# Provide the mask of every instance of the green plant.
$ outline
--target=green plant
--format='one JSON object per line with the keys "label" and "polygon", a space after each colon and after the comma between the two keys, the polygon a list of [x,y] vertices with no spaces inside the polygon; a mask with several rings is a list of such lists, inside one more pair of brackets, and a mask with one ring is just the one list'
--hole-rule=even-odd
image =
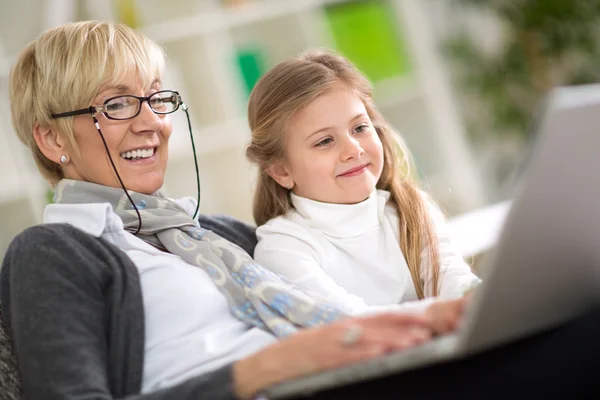
{"label": "green plant", "polygon": [[495,15],[501,23],[504,35],[500,48],[493,51],[483,48],[474,37],[464,29],[443,43],[443,52],[447,56],[461,92],[477,102],[482,112],[466,115],[466,122],[470,132],[476,140],[478,132],[493,132],[497,134],[510,135],[517,139],[525,139],[528,132],[526,127],[541,97],[555,86],[596,82],[600,80],[600,0],[451,0],[454,6],[469,6]]}
{"label": "green plant", "polygon": [[48,189],[45,194],[45,199],[47,204],[51,204],[54,203],[54,190],[52,189]]}

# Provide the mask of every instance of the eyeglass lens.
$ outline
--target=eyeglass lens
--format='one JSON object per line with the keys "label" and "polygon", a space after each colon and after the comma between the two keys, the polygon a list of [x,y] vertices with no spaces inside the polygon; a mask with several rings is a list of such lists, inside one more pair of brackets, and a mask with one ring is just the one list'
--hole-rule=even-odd
{"label": "eyeglass lens", "polygon": [[[115,119],[127,119],[135,116],[140,112],[142,100],[134,96],[126,95],[109,99],[104,105],[104,113],[109,117]],[[169,91],[160,91],[148,97],[148,102],[152,110],[158,114],[167,114],[175,111],[179,107],[179,102],[176,93]]]}

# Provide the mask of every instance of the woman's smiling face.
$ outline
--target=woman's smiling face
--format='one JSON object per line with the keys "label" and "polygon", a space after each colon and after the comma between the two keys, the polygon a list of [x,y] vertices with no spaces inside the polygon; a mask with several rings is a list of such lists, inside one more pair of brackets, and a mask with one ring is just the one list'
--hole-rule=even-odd
{"label": "woman's smiling face", "polygon": [[[148,103],[143,101],[139,114],[135,118],[124,120],[110,120],[100,113],[96,115],[109,152],[126,189],[150,195],[160,189],[163,184],[168,158],[168,142],[173,129],[169,115],[162,115],[154,113]],[[80,115],[73,118],[73,132],[79,151],[77,156],[75,151],[70,161],[63,167],[65,178],[85,181],[112,187],[120,187],[101,138],[92,118],[88,115]],[[97,106],[102,105],[106,99],[121,95],[148,96],[160,90],[160,82],[156,81],[149,87],[142,87],[136,74],[132,73],[119,84],[102,88],[91,105]]]}

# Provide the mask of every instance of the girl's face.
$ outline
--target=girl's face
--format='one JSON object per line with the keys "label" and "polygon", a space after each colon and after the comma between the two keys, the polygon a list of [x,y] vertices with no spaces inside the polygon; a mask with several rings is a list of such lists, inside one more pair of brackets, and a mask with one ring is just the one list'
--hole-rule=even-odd
{"label": "girl's face", "polygon": [[[168,157],[168,143],[172,130],[171,121],[169,115],[159,115],[154,113],[147,102],[143,102],[138,116],[127,120],[110,120],[102,114],[97,114],[99,124],[111,156],[126,188],[140,193],[151,194],[157,191],[163,184]],[[113,187],[120,187],[99,134],[90,115],[81,115],[74,117],[73,127],[75,139],[80,151],[77,158],[74,153],[70,161],[62,166],[66,178],[90,182]],[[102,105],[105,100],[114,96],[125,95],[148,96],[160,90],[160,85],[157,81],[149,87],[141,87],[136,76],[132,74],[127,80],[114,87],[104,87],[91,105]]]}
{"label": "girl's face", "polygon": [[314,200],[329,203],[350,204],[364,201],[375,188],[382,172],[384,159],[382,144],[375,130],[362,100],[351,90],[337,84],[330,90],[322,94],[291,118],[286,136],[285,161],[278,174],[271,174],[284,188],[292,185],[294,194]]}

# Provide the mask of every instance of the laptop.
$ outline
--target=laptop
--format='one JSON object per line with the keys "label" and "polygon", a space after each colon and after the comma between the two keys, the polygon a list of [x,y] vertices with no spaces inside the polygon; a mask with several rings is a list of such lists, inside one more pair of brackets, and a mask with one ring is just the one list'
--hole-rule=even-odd
{"label": "laptop", "polygon": [[271,387],[264,393],[268,399],[281,399],[305,395],[347,384],[384,376],[474,354],[555,327],[576,317],[600,303],[600,177],[600,84],[557,88],[549,94],[534,122],[534,141],[496,245],[484,261],[481,272],[482,281],[456,333],[438,338],[419,346],[364,362],[284,382]]}

